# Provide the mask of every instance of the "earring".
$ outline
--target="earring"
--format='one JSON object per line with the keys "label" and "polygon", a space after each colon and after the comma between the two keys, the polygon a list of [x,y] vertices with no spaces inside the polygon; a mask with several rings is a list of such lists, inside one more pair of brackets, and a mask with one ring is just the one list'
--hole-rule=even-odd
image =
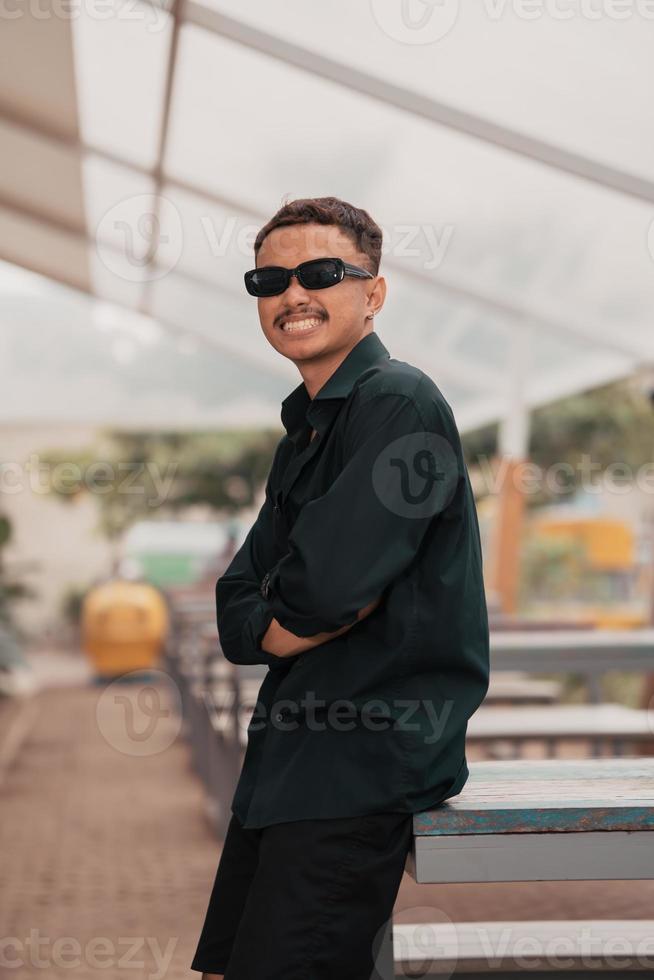
{"label": "earring", "polygon": [[373,319],[375,314],[375,312],[373,311],[367,315],[367,319]]}

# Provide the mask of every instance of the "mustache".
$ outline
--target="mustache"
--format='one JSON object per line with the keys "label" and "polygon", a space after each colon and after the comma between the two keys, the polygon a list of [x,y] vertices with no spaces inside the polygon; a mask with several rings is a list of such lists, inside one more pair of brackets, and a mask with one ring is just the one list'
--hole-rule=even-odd
{"label": "mustache", "polygon": [[318,318],[325,320],[328,318],[326,313],[321,311],[308,309],[309,310],[301,310],[291,311],[287,310],[280,314],[275,320],[276,325],[286,318],[293,315],[302,315],[308,317]]}

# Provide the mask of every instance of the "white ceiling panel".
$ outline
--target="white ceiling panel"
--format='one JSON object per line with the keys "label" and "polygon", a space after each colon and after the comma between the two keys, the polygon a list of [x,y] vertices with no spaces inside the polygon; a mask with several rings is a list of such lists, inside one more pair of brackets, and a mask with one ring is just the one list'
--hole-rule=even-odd
{"label": "white ceiling panel", "polygon": [[16,268],[0,277],[6,383],[23,371],[25,388],[11,388],[21,419],[41,412],[72,420],[96,391],[96,417],[127,425],[168,420],[185,425],[279,423],[279,402],[298,382],[298,370],[268,345],[243,284],[256,233],[286,199],[334,195],[368,210],[384,231],[383,272],[389,295],[375,326],[392,355],[424,367],[454,406],[462,430],[508,416],[519,388],[530,407],[624,376],[654,363],[654,141],[650,115],[654,76],[654,1],[486,0],[465,6],[455,0],[375,0],[352,6],[341,0],[317,8],[292,0],[281,6],[254,0],[244,7],[233,0],[187,0],[179,9],[180,27],[154,3],[109,1],[102,9],[82,8],[65,26],[57,18],[7,20],[0,47],[0,258],[85,291],[16,287]]}
{"label": "white ceiling panel", "polygon": [[67,283],[80,289],[91,290],[89,271],[87,242],[79,235],[58,229],[34,218],[18,214],[0,206],[0,259],[39,273],[59,282]]}
{"label": "white ceiling panel", "polygon": [[267,397],[265,376],[250,369],[245,371],[241,360],[207,346],[196,347],[148,318],[139,317],[63,286],[0,262],[0,330],[2,357],[0,361],[0,389],[3,393],[2,423],[37,422],[45,417],[51,422],[71,423],[83,419],[86,424],[131,429],[154,428],[175,429],[279,425],[279,408]]}
{"label": "white ceiling panel", "polygon": [[[45,219],[83,231],[85,226],[84,205],[79,153],[73,145],[46,137],[23,125],[17,125],[0,117],[0,193],[5,204],[15,204],[17,208],[40,215]],[[57,193],[53,194],[52,187],[57,187]],[[48,180],[43,179],[44,173],[48,175]]]}
{"label": "white ceiling panel", "polygon": [[308,5],[301,0],[288,0],[283,6],[252,0],[245,6],[237,0],[203,0],[207,7],[331,58],[469,112],[654,179],[654,129],[651,125],[651,93],[654,89],[654,5],[648,0],[584,0],[481,0],[477,3],[448,0],[425,4],[424,0],[372,0],[357,5],[338,0],[328,5]]}
{"label": "white ceiling panel", "polygon": [[155,164],[161,129],[165,80],[170,46],[171,18],[163,11],[151,5],[137,2],[127,4],[111,0],[99,8],[81,4],[74,20],[74,50],[80,132],[84,144],[113,153],[140,166],[150,167]]}

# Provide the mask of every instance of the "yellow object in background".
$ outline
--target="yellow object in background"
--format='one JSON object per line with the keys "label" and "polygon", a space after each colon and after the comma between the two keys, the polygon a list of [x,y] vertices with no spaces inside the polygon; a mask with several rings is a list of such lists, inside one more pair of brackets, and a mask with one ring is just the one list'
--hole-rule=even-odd
{"label": "yellow object in background", "polygon": [[596,609],[588,611],[589,618],[593,620],[596,627],[611,630],[624,630],[642,628],[648,626],[648,618],[645,612],[640,612],[627,610],[623,611],[619,609],[613,610],[600,607]]}
{"label": "yellow object in background", "polygon": [[635,549],[634,534],[630,526],[621,521],[609,518],[596,518],[557,520],[549,518],[536,521],[538,534],[548,538],[565,538],[577,541],[583,546],[588,563],[591,568],[599,570],[626,571],[633,568],[635,560]]}
{"label": "yellow object in background", "polygon": [[168,612],[164,598],[154,587],[146,583],[116,579],[91,589],[83,601],[81,620],[83,648],[99,675],[108,677],[122,674],[132,670],[149,669],[155,665],[159,657],[168,628]]}

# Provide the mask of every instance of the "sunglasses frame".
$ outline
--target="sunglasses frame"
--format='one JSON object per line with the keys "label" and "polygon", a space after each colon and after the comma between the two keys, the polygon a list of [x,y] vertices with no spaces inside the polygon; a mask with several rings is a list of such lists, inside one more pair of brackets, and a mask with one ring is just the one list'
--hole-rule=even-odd
{"label": "sunglasses frame", "polygon": [[[336,285],[343,280],[346,275],[356,278],[376,278],[370,271],[346,262],[340,258],[328,256],[305,261],[292,269],[279,266],[266,266],[247,271],[244,276],[245,287],[248,293],[259,298],[267,298],[271,296],[280,295],[288,289],[292,277],[296,276],[305,289],[323,289]],[[313,263],[327,261],[336,263],[339,273],[339,277],[336,281],[328,283],[321,287],[308,287],[302,280],[301,273],[303,268]],[[262,272],[265,268],[283,272],[286,276],[286,281],[282,289],[275,292],[262,294],[251,291],[252,278],[256,272]]]}

